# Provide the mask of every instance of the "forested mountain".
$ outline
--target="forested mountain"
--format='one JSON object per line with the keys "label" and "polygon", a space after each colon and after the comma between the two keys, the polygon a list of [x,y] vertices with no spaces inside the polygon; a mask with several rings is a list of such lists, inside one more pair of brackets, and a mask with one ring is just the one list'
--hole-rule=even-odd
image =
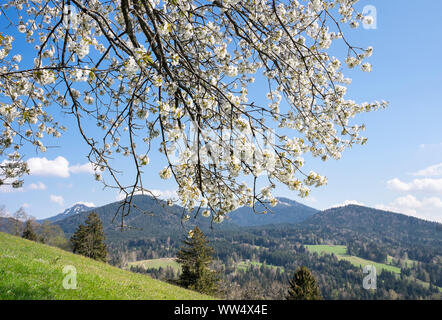
{"label": "forested mountain", "polygon": [[[125,240],[137,241],[147,238],[176,238],[194,225],[199,225],[208,235],[223,237],[230,234],[229,230],[240,231],[244,233],[266,233],[270,239],[278,239],[295,234],[298,242],[314,244],[325,242],[337,244],[355,242],[377,242],[381,247],[397,246],[409,249],[418,248],[427,248],[438,254],[442,255],[442,224],[427,221],[404,215],[361,206],[351,205],[343,207],[329,209],[321,212],[288,199],[280,198],[277,206],[273,208],[273,213],[257,214],[250,208],[241,208],[229,214],[230,218],[221,224],[211,223],[211,219],[192,213],[189,221],[183,222],[183,208],[176,206],[169,206],[162,200],[158,201],[149,196],[137,195],[133,199],[133,208],[129,215],[124,218],[124,231],[121,230],[121,215],[117,213],[120,203],[115,202],[92,210],[98,213],[103,223],[104,229],[109,240]],[[84,222],[89,212],[85,211],[54,222],[67,234],[71,235],[80,223]]]}
{"label": "forested mountain", "polygon": [[[198,225],[205,233],[215,250],[216,268],[222,274],[227,298],[244,299],[278,299],[284,296],[288,279],[296,268],[305,265],[310,269],[318,280],[322,295],[327,299],[414,299],[441,298],[439,291],[442,286],[442,225],[399,214],[353,205],[318,212],[289,199],[279,199],[280,203],[274,208],[274,213],[264,217],[244,208],[232,213],[231,218],[220,224],[211,224],[210,219],[192,213],[189,221],[183,222],[183,209],[178,206],[169,206],[163,201],[157,201],[148,196],[136,195],[133,199],[133,208],[130,214],[124,218],[124,231],[120,230],[121,216],[116,214],[121,203],[117,202],[93,209],[102,219],[111,264],[127,268],[128,262],[147,259],[174,257],[187,233],[194,225]],[[379,290],[369,291],[362,288],[362,280],[365,275],[357,262],[378,263]],[[81,212],[55,222],[69,237],[86,218],[90,212]],[[344,250],[343,255],[327,254],[318,254],[309,250],[307,245],[340,245]],[[144,270],[139,268],[135,271],[144,272],[162,279],[169,279],[175,275],[172,270]],[[299,223],[277,223],[295,221]]]}
{"label": "forested mountain", "polygon": [[234,211],[229,214],[232,222],[240,226],[246,227],[251,226],[257,226],[273,224],[290,223],[298,223],[303,221],[319,211],[315,209],[286,198],[278,198],[278,204],[274,207],[267,208],[260,204],[257,204],[255,211],[249,207],[243,207]]}
{"label": "forested mountain", "polygon": [[[205,218],[198,214],[195,218],[196,212],[192,213],[189,221],[183,222],[183,208],[176,206],[168,206],[166,202],[162,200],[156,200],[150,196],[142,195],[134,195],[132,202],[132,208],[129,215],[125,216],[123,221],[119,209],[122,202],[116,202],[71,216],[67,218],[54,222],[61,227],[66,234],[70,235],[74,232],[78,225],[84,222],[91,211],[96,211],[102,221],[104,229],[108,238],[114,240],[138,240],[144,238],[152,238],[173,235],[181,235],[197,223],[203,230],[214,229],[233,228],[237,227],[227,220],[221,224],[212,224],[210,218]],[[123,224],[123,230],[120,228]]]}
{"label": "forested mountain", "polygon": [[84,204],[78,203],[73,206],[69,208],[68,208],[63,212],[52,217],[45,219],[40,220],[43,221],[47,220],[45,221],[53,222],[65,219],[65,218],[76,215],[82,212],[89,211],[93,208]]}
{"label": "forested mountain", "polygon": [[361,247],[365,244],[372,243],[381,250],[393,253],[399,249],[404,255],[405,251],[409,257],[424,262],[429,262],[436,256],[442,257],[442,224],[428,221],[404,215],[361,206],[350,205],[343,207],[329,209],[318,213],[302,223],[299,227],[307,233],[314,234],[317,238],[316,242],[331,241],[334,243],[348,243],[352,245]]}
{"label": "forested mountain", "polygon": [[367,238],[374,238],[378,239],[386,244],[399,242],[409,244],[418,243],[422,245],[428,245],[442,248],[442,224],[428,221],[405,215],[356,205],[349,205],[343,207],[333,208],[317,213],[302,223],[303,226],[309,227],[313,230],[325,230],[331,233],[337,232],[340,234],[350,233],[363,236]]}
{"label": "forested mountain", "polygon": [[[246,207],[240,208],[230,213],[227,220],[219,228],[233,228],[236,226],[244,227],[286,223],[300,223],[319,211],[317,210],[286,198],[278,198],[278,204],[274,207],[270,207],[270,210],[259,204],[256,207],[255,213],[252,208]],[[183,209],[178,206],[168,207],[165,201],[160,200],[158,201],[151,197],[146,195],[135,195],[133,199],[133,209],[130,214],[124,218],[124,224],[128,230],[132,230],[129,234],[135,236],[140,235],[141,228],[149,234],[155,234],[158,232],[162,232],[163,228],[157,228],[157,226],[169,227],[173,228],[178,225],[181,225],[181,220],[183,213]],[[92,209],[84,206],[80,208],[74,207],[66,209],[64,213],[44,220],[55,222],[61,226],[66,233],[72,233],[80,221],[84,220],[90,210],[96,211],[100,216],[103,221],[105,227],[108,231],[118,229],[121,225],[121,215],[115,215],[121,203],[115,202],[104,206]],[[210,219],[203,218],[198,215],[197,220],[199,225],[208,228]],[[191,216],[195,216],[195,211]],[[266,214],[262,213],[267,210]]]}

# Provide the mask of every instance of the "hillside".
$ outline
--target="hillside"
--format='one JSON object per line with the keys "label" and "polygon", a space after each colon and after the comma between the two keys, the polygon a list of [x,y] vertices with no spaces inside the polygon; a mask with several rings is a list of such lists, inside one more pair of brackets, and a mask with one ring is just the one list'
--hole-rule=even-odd
{"label": "hillside", "polygon": [[[102,221],[104,230],[108,240],[132,240],[134,241],[148,237],[149,238],[167,235],[168,234],[183,235],[187,232],[182,225],[182,220],[183,208],[176,206],[167,206],[166,202],[162,200],[158,201],[149,196],[143,195],[135,195],[132,202],[133,208],[130,213],[124,219],[125,230],[121,233],[121,213],[116,214],[121,203],[115,202],[98,208],[90,209],[97,213]],[[68,236],[72,235],[78,225],[85,221],[91,211],[84,211],[55,222],[55,224],[59,225]],[[199,215],[195,221],[192,214],[192,219],[186,223],[186,228],[190,228],[197,221],[198,225],[204,230],[210,229],[210,218],[205,218]],[[214,224],[213,229],[220,229],[234,227],[230,222],[227,221],[221,224]]]}
{"label": "hillside", "polygon": [[61,220],[66,218],[72,216],[79,214],[79,213],[92,210],[94,208],[80,203],[78,203],[73,206],[69,208],[68,208],[61,213],[46,219],[40,220],[42,221],[46,220],[50,222],[53,222]]}
{"label": "hillside", "polygon": [[[252,208],[244,207],[238,209],[230,213],[229,215],[233,223],[243,227],[267,225],[271,224],[292,223],[292,224],[301,222],[318,212],[318,210],[304,205],[292,200],[285,198],[278,198],[278,204],[274,207],[265,208],[261,205],[257,205],[256,208],[257,213],[254,212]],[[268,211],[265,215],[259,212]]]}
{"label": "hillside", "polygon": [[[135,209],[125,219],[125,225],[129,227],[122,232],[118,230],[119,220],[111,222],[118,208],[118,202],[94,209],[103,221],[111,264],[124,268],[143,263],[158,264],[164,268],[151,271],[140,268],[137,272],[147,273],[156,279],[172,279],[177,277],[177,270],[169,271],[164,263],[174,257],[189,229],[196,223],[202,227],[215,251],[216,263],[215,268],[222,271],[223,280],[235,287],[228,295],[228,299],[281,299],[285,293],[287,280],[299,266],[306,265],[317,277],[324,299],[441,299],[437,288],[442,286],[442,257],[441,224],[426,221],[399,214],[358,206],[335,208],[315,213],[300,223],[278,223],[242,227],[233,223],[233,218],[220,224],[214,224],[210,230],[210,219],[201,216],[182,224],[182,208],[175,206],[169,207],[146,196],[134,196]],[[370,292],[362,288],[363,271],[359,266],[368,263],[381,266],[378,282],[379,290]],[[79,223],[83,223],[89,213],[82,212],[56,222],[70,237]],[[323,247],[346,248],[336,256],[315,254],[309,249]],[[251,212],[250,219],[260,218]],[[261,292],[256,297],[253,292]]]}
{"label": "hillside", "polygon": [[[121,215],[115,216],[120,204],[116,202],[100,207],[77,212],[74,214],[63,214],[47,219],[49,221],[54,222],[60,226],[67,235],[71,235],[79,224],[84,222],[90,211],[93,210],[98,213],[103,223],[107,236],[111,239],[117,239],[136,240],[147,236],[152,237],[162,235],[166,233],[171,234],[183,233],[183,229],[181,225],[181,220],[184,208],[177,206],[168,207],[164,201],[158,201],[147,195],[135,195],[133,199],[134,208],[129,215],[125,217],[124,223],[127,228],[123,235],[119,229]],[[292,223],[292,224],[301,222],[318,212],[317,210],[286,198],[278,198],[279,203],[266,214],[256,214],[250,207],[243,207],[236,210],[229,214],[227,219],[220,225],[210,223],[210,219],[199,216],[195,219],[193,219],[194,214],[191,214],[192,218],[188,223],[188,227],[197,223],[206,233],[210,230],[215,230],[238,229],[238,227],[245,227],[267,225],[271,224]],[[257,205],[256,209],[258,212],[264,210],[263,206]]]}
{"label": "hillside", "polygon": [[0,232],[5,232],[10,234],[14,234],[16,228],[21,228],[23,224],[23,223],[13,218],[9,217],[0,217]]}
{"label": "hillside", "polygon": [[442,224],[423,220],[405,215],[356,205],[350,205],[342,207],[333,208],[317,213],[305,221],[300,225],[304,228],[314,232],[331,234],[337,237],[353,237],[369,239],[376,239],[386,244],[400,244],[406,246],[412,246],[417,245],[430,246],[434,248],[439,248],[439,253],[442,254]]}
{"label": "hillside", "polygon": [[[213,299],[207,296],[162,282],[143,275],[133,273],[113,267],[107,264],[96,261],[55,248],[29,241],[0,232],[0,299],[88,299],[92,300],[111,299],[152,299],[157,300],[166,299],[170,300],[179,299]],[[64,277],[63,270],[64,266],[74,266],[77,271],[77,290],[65,290],[62,285]]]}
{"label": "hillside", "polygon": [[[442,225],[404,215],[356,205],[334,208],[319,212],[289,199],[279,198],[279,204],[273,208],[274,212],[263,215],[253,213],[250,208],[241,208],[230,214],[231,218],[220,224],[213,224],[213,230],[209,219],[199,216],[183,224],[182,219],[183,209],[178,206],[168,207],[163,200],[159,202],[148,196],[136,195],[133,200],[135,207],[125,219],[126,228],[122,233],[119,229],[119,217],[114,218],[119,206],[118,201],[92,210],[98,213],[103,223],[106,239],[113,264],[118,264],[122,252],[134,252],[138,261],[152,258],[171,257],[180,245],[187,231],[197,223],[213,243],[219,257],[227,258],[231,253],[228,247],[233,243],[251,243],[265,246],[270,242],[275,244],[285,242],[292,244],[345,244],[358,256],[378,261],[384,261],[388,255],[399,256],[407,254],[413,259],[429,263],[433,261],[436,265],[442,256]],[[55,222],[70,237],[80,223],[84,222],[89,212],[82,212]]]}

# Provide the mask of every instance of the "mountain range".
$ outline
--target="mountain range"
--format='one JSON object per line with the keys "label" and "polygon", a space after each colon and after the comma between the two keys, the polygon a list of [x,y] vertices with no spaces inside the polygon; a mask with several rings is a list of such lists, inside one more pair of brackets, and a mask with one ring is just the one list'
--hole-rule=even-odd
{"label": "mountain range", "polygon": [[[132,200],[132,210],[123,220],[118,211],[122,202],[116,202],[95,208],[77,205],[47,220],[60,227],[68,239],[86,219],[91,211],[95,211],[102,221],[111,265],[124,266],[125,262],[168,257],[174,257],[190,229],[197,224],[207,236],[230,283],[240,283],[242,292],[248,290],[247,284],[255,286],[259,282],[258,287],[265,291],[277,282],[286,283],[284,279],[299,266],[304,265],[314,272],[319,282],[324,297],[328,299],[354,299],[391,298],[398,294],[403,298],[415,299],[432,297],[439,288],[442,292],[442,224],[395,213],[362,206],[351,205],[320,211],[286,198],[278,198],[278,204],[268,214],[256,213],[251,208],[242,208],[230,213],[223,223],[217,224],[195,212],[191,213],[190,221],[183,221],[184,209],[179,206],[167,206],[167,202],[144,195],[135,195]],[[383,263],[385,268],[395,268],[397,275],[380,273],[379,283],[382,289],[370,294],[361,287],[363,273],[359,266],[362,260],[366,263]],[[246,269],[244,273],[238,273],[234,266],[245,265],[252,260],[255,264],[264,263],[282,268],[279,274],[268,273],[265,269]],[[341,256],[330,255],[324,256],[309,251],[311,246],[333,251],[342,248]],[[10,230],[15,230],[9,218]],[[264,208],[257,207],[256,212],[261,212]],[[4,227],[0,218],[0,231]]]}
{"label": "mountain range", "polygon": [[[116,214],[121,202],[116,202],[95,208],[91,208],[76,205],[53,217],[45,219],[58,225],[69,235],[73,233],[79,224],[83,223],[91,211],[95,211],[100,216],[105,231],[108,237],[127,238],[133,239],[146,236],[157,236],[166,232],[174,233],[183,231],[182,224],[183,208],[178,206],[168,206],[164,200],[158,200],[146,195],[134,195],[132,201],[133,208],[129,215],[125,216],[123,224],[125,231],[121,234],[121,214]],[[200,226],[204,230],[217,230],[236,229],[242,227],[247,227],[282,224],[282,223],[295,224],[303,221],[315,214],[317,210],[286,198],[278,198],[279,203],[266,214],[255,213],[252,208],[246,207],[240,208],[230,213],[225,221],[221,224],[211,223],[211,218],[205,218],[195,212],[191,214],[192,218],[187,224]],[[259,212],[264,209],[258,205],[255,211]]]}
{"label": "mountain range", "polygon": [[51,217],[44,219],[38,221],[44,221],[46,220],[50,222],[53,222],[65,219],[65,218],[76,215],[82,212],[89,211],[93,209],[93,207],[86,205],[82,203],[78,203],[72,206],[73,207],[68,208],[61,213]]}
{"label": "mountain range", "polygon": [[[182,235],[194,225],[198,225],[204,231],[213,235],[218,235],[228,232],[249,232],[259,230],[272,230],[277,233],[287,230],[305,234],[313,234],[322,239],[326,238],[336,243],[347,242],[349,238],[368,241],[376,239],[385,246],[390,244],[413,246],[417,244],[442,249],[442,224],[428,221],[396,213],[355,205],[351,205],[320,211],[292,200],[284,198],[278,198],[278,203],[268,214],[256,213],[249,207],[240,208],[230,213],[225,221],[221,224],[211,223],[211,219],[202,217],[194,212],[189,221],[183,222],[183,208],[175,205],[170,207],[162,200],[158,200],[146,195],[135,195],[132,201],[133,209],[121,222],[121,214],[116,214],[121,202],[116,202],[95,208],[77,205],[47,220],[59,225],[68,236],[72,235],[78,225],[84,222],[91,211],[97,212],[101,219],[107,236],[110,241],[121,240],[134,241],[147,238],[159,238]],[[124,232],[120,229],[123,222]],[[256,211],[260,212],[261,208],[257,207]]]}
{"label": "mountain range", "polygon": [[[193,211],[190,221],[183,222],[184,209],[178,205],[168,206],[164,200],[158,200],[146,195],[135,195],[132,200],[133,209],[123,220],[118,212],[121,202],[115,202],[100,207],[92,208],[82,204],[77,204],[61,213],[38,222],[42,223],[46,220],[60,227],[69,238],[79,225],[83,223],[91,211],[95,211],[100,216],[108,242],[119,246],[129,243],[143,243],[143,241],[162,241],[169,238],[178,243],[193,226],[198,225],[211,239],[231,237],[229,241],[242,242],[241,237],[251,239],[257,235],[266,234],[266,238],[276,242],[281,241],[285,236],[287,241],[307,243],[326,243],[343,244],[359,243],[359,244],[376,242],[378,246],[388,250],[393,247],[415,251],[414,255],[426,260],[436,256],[442,257],[442,224],[428,221],[396,213],[355,205],[351,205],[320,211],[286,198],[278,198],[278,203],[268,214],[256,213],[249,207],[240,208],[230,213],[225,221],[220,224],[212,223],[210,218],[205,218]],[[0,231],[12,232],[15,228],[13,218],[4,219],[0,219]],[[263,208],[257,207],[256,212],[260,212]]]}
{"label": "mountain range", "polygon": [[274,207],[265,208],[263,205],[257,204],[255,210],[249,207],[242,207],[230,213],[229,216],[232,222],[237,225],[242,227],[259,226],[272,224],[291,223],[298,223],[304,221],[319,211],[290,199],[284,198],[278,198],[278,204]]}

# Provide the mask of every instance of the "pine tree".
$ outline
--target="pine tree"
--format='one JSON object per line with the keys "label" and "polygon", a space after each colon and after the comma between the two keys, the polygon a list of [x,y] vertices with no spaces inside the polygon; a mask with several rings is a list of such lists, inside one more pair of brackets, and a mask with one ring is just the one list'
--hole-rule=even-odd
{"label": "pine tree", "polygon": [[85,248],[86,228],[84,225],[80,224],[70,239],[71,244],[73,249],[73,252],[77,254],[83,254],[86,250]]}
{"label": "pine tree", "polygon": [[38,237],[34,230],[31,220],[27,220],[25,223],[25,225],[24,230],[22,234],[22,238],[33,241],[38,241]]}
{"label": "pine tree", "polygon": [[289,282],[290,287],[288,291],[287,300],[318,300],[322,299],[321,294],[320,296],[319,288],[314,277],[310,271],[307,267],[303,266],[295,272],[293,278]]}
{"label": "pine tree", "polygon": [[206,238],[202,231],[197,226],[183,242],[185,246],[181,248],[177,254],[177,262],[182,265],[182,272],[180,276],[179,283],[181,286],[206,294],[213,294],[218,291],[219,279],[215,271],[211,270],[209,267],[213,259],[214,248],[210,247]]}
{"label": "pine tree", "polygon": [[101,261],[107,261],[107,252],[105,242],[104,244],[105,237],[101,221],[98,215],[93,211],[88,217],[84,225],[80,225],[77,229],[73,235],[70,240],[73,247],[73,252],[79,254],[83,255],[90,258]]}

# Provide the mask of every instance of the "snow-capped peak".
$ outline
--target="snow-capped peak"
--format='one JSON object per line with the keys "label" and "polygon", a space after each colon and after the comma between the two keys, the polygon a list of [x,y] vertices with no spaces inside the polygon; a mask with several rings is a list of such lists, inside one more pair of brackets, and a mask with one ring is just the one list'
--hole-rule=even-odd
{"label": "snow-capped peak", "polygon": [[52,222],[56,221],[78,214],[82,212],[88,211],[95,207],[96,206],[92,203],[88,202],[78,202],[71,207],[66,209],[61,213],[47,219],[48,220]]}

